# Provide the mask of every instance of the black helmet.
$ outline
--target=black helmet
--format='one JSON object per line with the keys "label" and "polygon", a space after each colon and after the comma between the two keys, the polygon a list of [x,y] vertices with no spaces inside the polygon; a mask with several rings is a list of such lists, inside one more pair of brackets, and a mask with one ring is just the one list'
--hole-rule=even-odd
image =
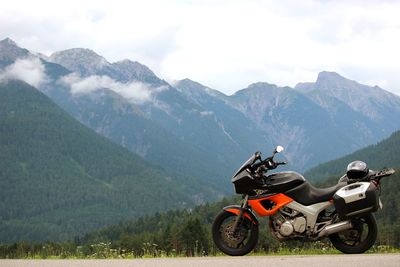
{"label": "black helmet", "polygon": [[347,167],[347,177],[350,179],[356,180],[360,180],[366,176],[369,172],[369,169],[366,163],[362,161],[352,161]]}

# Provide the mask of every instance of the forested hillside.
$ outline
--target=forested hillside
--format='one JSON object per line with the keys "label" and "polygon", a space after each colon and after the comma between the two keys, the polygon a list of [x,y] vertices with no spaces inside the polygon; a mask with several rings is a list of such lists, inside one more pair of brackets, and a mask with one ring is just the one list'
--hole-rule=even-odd
{"label": "forested hillside", "polygon": [[366,162],[370,169],[378,169],[386,167],[400,167],[400,131],[397,131],[388,138],[374,145],[372,145],[348,155],[335,160],[324,163],[316,167],[311,169],[305,173],[305,178],[315,181],[322,181],[331,176],[339,177],[345,173],[347,165],[352,161],[359,160]]}
{"label": "forested hillside", "polygon": [[[70,242],[57,244],[51,243],[46,244],[46,250],[40,244],[30,245],[23,243],[0,247],[0,252],[3,257],[7,255],[11,257],[21,257],[19,253],[43,253],[68,256],[69,255],[103,257],[111,256],[118,257],[130,255],[136,256],[151,255],[155,256],[166,255],[186,255],[190,256],[197,255],[212,254],[218,251],[213,244],[211,237],[211,224],[213,219],[222,207],[232,204],[239,204],[240,197],[236,196],[211,204],[206,204],[198,206],[192,210],[185,209],[159,213],[103,228],[82,236]],[[400,248],[400,199],[398,195],[400,191],[400,168],[397,167],[396,174],[382,180],[382,192],[381,197],[383,204],[383,209],[375,213],[378,221],[379,234],[375,246],[384,245]],[[399,147],[397,132],[389,139],[368,148],[355,153],[363,159],[368,159],[367,154],[375,157],[376,163],[392,167],[396,167],[396,160],[390,161],[384,151],[388,151],[388,144],[394,148]],[[283,246],[271,236],[266,218],[260,218],[260,238],[255,251],[262,251],[266,252],[278,250]],[[289,242],[284,245],[298,249],[312,247],[320,249],[330,247],[329,242],[309,243]],[[335,183],[338,177],[327,174],[335,178],[325,180],[323,184]],[[344,161],[354,159],[357,157],[349,155]],[[373,155],[372,151],[382,151],[380,153]],[[385,164],[386,160],[394,165]],[[341,174],[344,170],[337,169]]]}
{"label": "forested hillside", "polygon": [[[219,250],[214,246],[211,236],[211,225],[213,219],[224,206],[239,203],[239,197],[226,199],[216,203],[198,206],[192,211],[185,210],[168,212],[142,218],[122,224],[111,226],[86,235],[76,243],[86,249],[87,254],[94,253],[96,249],[90,246],[94,244],[106,244],[108,248],[140,256],[146,253],[156,255],[166,254],[170,255],[181,254],[190,256],[208,253],[214,253]],[[378,223],[378,241],[374,244],[400,248],[400,199],[398,195],[400,188],[400,169],[397,169],[397,173],[384,181],[381,198],[383,203],[383,209],[375,213]],[[271,252],[279,250],[283,245],[273,238],[268,227],[268,219],[260,217],[260,237],[255,251]],[[326,242],[318,243],[311,242],[307,243],[292,241],[285,243],[285,246],[300,249],[309,247],[326,249],[331,245],[326,238]]]}
{"label": "forested hillside", "polygon": [[341,176],[346,172],[346,168],[349,163],[356,160],[361,160],[367,163],[370,169],[377,170],[384,168],[396,168],[395,175],[383,178],[381,182],[382,188],[380,197],[383,203],[383,209],[376,214],[380,229],[380,237],[383,242],[398,246],[400,246],[400,198],[399,194],[400,190],[400,131],[397,131],[388,138],[380,142],[333,161],[322,164],[312,169],[305,174],[306,178],[317,182],[322,186],[334,185]]}
{"label": "forested hillside", "polygon": [[[210,205],[203,205],[198,207],[191,212],[185,211],[177,211],[144,218],[123,224],[113,226],[88,234],[81,240],[82,244],[90,244],[107,241],[116,248],[123,248],[131,250],[140,256],[140,250],[146,242],[152,244],[157,244],[157,249],[169,252],[173,249],[184,251],[194,252],[193,242],[187,242],[185,238],[190,235],[193,240],[198,239],[198,249],[209,251],[215,249],[211,240],[210,229],[213,218],[224,205],[239,203],[239,199],[230,198]],[[359,159],[363,160],[375,169],[386,167],[392,167],[396,169],[396,174],[382,179],[381,199],[383,203],[383,209],[375,213],[378,223],[379,231],[377,245],[387,245],[400,247],[400,199],[399,195],[400,189],[400,132],[396,132],[389,138],[381,142],[334,161],[323,164],[318,168],[312,169],[306,177],[314,173],[321,173],[330,178],[320,181],[321,187],[337,182],[338,178],[343,174],[347,164],[351,161]],[[270,236],[267,221],[261,220],[262,229],[259,243],[256,249],[265,251],[279,249],[279,243]],[[199,224],[202,228],[189,228],[194,223]],[[300,244],[291,244],[297,246]]]}
{"label": "forested hillside", "polygon": [[98,227],[167,209],[189,207],[198,204],[198,199],[203,199],[197,194],[204,184],[191,178],[169,173],[144,161],[127,150],[115,144],[82,125],[52,102],[46,96],[24,82],[10,80],[0,85],[0,242],[58,240],[70,239],[77,235],[81,235]]}

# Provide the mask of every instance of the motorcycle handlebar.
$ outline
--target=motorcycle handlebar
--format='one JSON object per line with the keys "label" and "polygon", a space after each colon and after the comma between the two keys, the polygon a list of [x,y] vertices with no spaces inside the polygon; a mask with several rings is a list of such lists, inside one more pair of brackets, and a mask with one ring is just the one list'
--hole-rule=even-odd
{"label": "motorcycle handlebar", "polygon": [[268,159],[264,160],[265,163],[264,164],[267,169],[274,169],[278,167],[280,165],[284,165],[288,163],[286,162],[275,162],[274,163],[273,158],[266,158]]}
{"label": "motorcycle handlebar", "polygon": [[286,162],[275,162],[274,159],[275,154],[279,152],[275,150],[273,154],[269,157],[263,160],[261,158],[261,154],[260,152],[256,152],[256,158],[261,161],[253,166],[257,173],[261,173],[260,174],[267,171],[267,170],[271,170],[276,168],[280,165],[284,165],[288,163]]}
{"label": "motorcycle handlebar", "polygon": [[347,182],[349,183],[353,183],[358,182],[365,181],[369,182],[374,180],[378,182],[379,183],[382,178],[388,176],[389,176],[395,173],[395,170],[392,168],[387,168],[389,169],[385,169],[375,172],[374,172],[361,179],[352,179],[348,178]]}
{"label": "motorcycle handlebar", "polygon": [[384,169],[379,171],[375,173],[370,177],[368,178],[373,179],[377,179],[378,181],[384,177],[386,177],[394,174],[395,172],[396,171],[392,168],[387,168],[389,169]]}

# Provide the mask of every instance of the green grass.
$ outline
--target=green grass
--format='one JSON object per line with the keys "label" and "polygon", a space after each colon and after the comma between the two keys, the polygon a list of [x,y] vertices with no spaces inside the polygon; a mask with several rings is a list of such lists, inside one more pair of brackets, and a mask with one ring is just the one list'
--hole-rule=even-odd
{"label": "green grass", "polygon": [[[111,249],[109,243],[101,243],[93,245],[94,253],[86,256],[82,250],[81,252],[81,247],[78,247],[74,254],[64,251],[57,255],[49,254],[44,249],[38,253],[33,255],[29,253],[23,257],[18,257],[21,259],[124,259],[147,258],[182,258],[187,257],[183,254],[176,254],[172,253],[168,255],[164,252],[160,251],[151,253],[150,251],[145,252],[142,257],[137,257],[131,252],[120,249]],[[284,246],[284,245],[277,250],[269,252],[262,251],[249,253],[248,256],[287,256],[310,255],[343,255],[342,253],[332,247],[310,248],[289,248]],[[379,254],[400,253],[400,248],[396,248],[388,246],[374,246],[365,253],[368,254]],[[230,257],[218,251],[215,255],[208,255],[207,257],[225,256]],[[194,255],[199,256],[203,255]]]}

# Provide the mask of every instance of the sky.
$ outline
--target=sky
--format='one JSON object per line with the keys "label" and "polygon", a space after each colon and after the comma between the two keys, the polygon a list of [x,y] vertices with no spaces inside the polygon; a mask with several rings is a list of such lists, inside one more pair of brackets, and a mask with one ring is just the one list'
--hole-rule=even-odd
{"label": "sky", "polygon": [[229,95],[256,82],[264,82],[293,87],[299,82],[314,82],[320,71],[334,71],[350,79],[372,86],[377,85],[400,96],[400,1],[391,0],[335,0],[279,0],[274,1],[238,0],[185,0],[107,1],[98,0],[40,1],[2,1],[0,11],[0,39],[11,38],[21,47],[48,55],[56,51],[77,47],[90,48],[111,62],[127,59],[138,61],[153,70],[160,78],[171,81],[188,78]]}

